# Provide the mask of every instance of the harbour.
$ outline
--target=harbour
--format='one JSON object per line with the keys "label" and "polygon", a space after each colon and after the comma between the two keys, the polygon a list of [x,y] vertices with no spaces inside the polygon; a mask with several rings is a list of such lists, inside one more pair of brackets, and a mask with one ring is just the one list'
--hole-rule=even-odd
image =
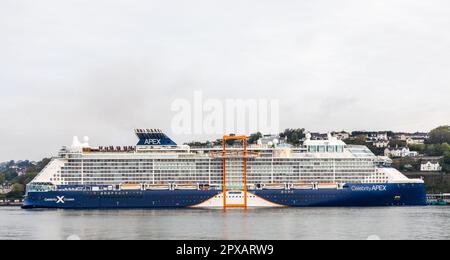
{"label": "harbour", "polygon": [[445,206],[450,205],[450,194],[428,194],[427,197],[427,201],[428,205],[441,206]]}
{"label": "harbour", "polygon": [[[0,240],[149,240],[151,245],[143,250],[146,254],[180,257],[271,257],[278,259],[301,255],[304,251],[295,240],[450,240],[450,94],[449,81],[450,1],[353,1],[210,1],[112,0],[106,1],[0,0],[0,32],[4,40],[0,42],[0,97]],[[328,252],[336,257],[339,251]]]}
{"label": "harbour", "polygon": [[184,240],[188,239],[211,240],[277,240],[340,239],[363,240],[371,239],[394,240],[402,240],[429,239],[433,240],[450,239],[450,207],[424,206],[426,207],[387,207],[365,208],[281,208],[259,209],[232,209],[224,210],[214,209],[150,210],[71,210],[47,209],[25,210],[15,207],[0,207],[0,239],[16,240],[23,239],[93,240],[98,239],[124,240],[131,239],[153,239]]}
{"label": "harbour", "polygon": [[[427,204],[431,206],[446,206],[450,205],[450,194],[427,194]],[[0,207],[21,207],[23,204],[23,200],[0,200]]]}
{"label": "harbour", "polygon": [[23,205],[23,201],[21,200],[0,200],[0,207],[21,207]]}

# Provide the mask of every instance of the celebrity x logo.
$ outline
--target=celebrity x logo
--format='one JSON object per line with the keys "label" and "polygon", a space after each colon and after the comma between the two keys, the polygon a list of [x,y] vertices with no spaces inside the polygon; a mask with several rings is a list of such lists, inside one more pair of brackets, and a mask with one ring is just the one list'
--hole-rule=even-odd
{"label": "celebrity x logo", "polygon": [[61,203],[64,204],[65,203],[64,200],[64,196],[57,196],[57,204]]}

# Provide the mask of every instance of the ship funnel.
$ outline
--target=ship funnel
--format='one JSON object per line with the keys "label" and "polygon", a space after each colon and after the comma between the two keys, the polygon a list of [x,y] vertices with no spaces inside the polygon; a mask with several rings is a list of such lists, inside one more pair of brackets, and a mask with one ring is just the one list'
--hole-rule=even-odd
{"label": "ship funnel", "polygon": [[84,136],[83,139],[82,147],[90,147],[89,142],[89,137],[88,136]]}
{"label": "ship funnel", "polygon": [[136,129],[135,132],[136,135],[139,139],[137,146],[177,146],[177,144],[173,141],[165,134],[160,130],[158,129]]}
{"label": "ship funnel", "polygon": [[80,141],[79,140],[78,136],[74,136],[73,139],[72,146],[71,144],[72,148],[77,148],[82,146]]}
{"label": "ship funnel", "polygon": [[79,136],[75,136],[74,135],[73,140],[71,147],[74,148],[86,148],[90,147],[89,144],[89,137],[86,137],[88,136],[83,137],[83,143],[81,143],[78,137]]}

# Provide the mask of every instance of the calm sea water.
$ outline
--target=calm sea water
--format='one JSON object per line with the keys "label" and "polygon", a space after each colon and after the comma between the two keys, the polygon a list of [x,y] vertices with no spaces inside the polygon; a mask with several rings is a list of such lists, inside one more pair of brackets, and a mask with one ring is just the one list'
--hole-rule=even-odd
{"label": "calm sea water", "polygon": [[288,239],[356,239],[360,240],[371,239],[450,239],[450,207],[403,207],[381,208],[300,208],[267,209],[200,210],[26,210],[9,208],[0,208],[0,239],[227,239],[283,240]]}

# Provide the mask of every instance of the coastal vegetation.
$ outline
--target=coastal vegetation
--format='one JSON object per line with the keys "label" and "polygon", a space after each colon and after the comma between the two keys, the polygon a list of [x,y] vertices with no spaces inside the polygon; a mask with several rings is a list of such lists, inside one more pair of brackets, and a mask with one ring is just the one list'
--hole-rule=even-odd
{"label": "coastal vegetation", "polygon": [[287,129],[282,133],[279,135],[281,139],[285,139],[287,143],[292,145],[297,146],[301,144],[301,140],[305,137],[305,129],[303,128],[300,128],[296,129]]}
{"label": "coastal vegetation", "polygon": [[427,193],[433,194],[448,193],[450,192],[450,175],[448,174],[441,173],[437,174],[433,174],[426,176],[422,176],[426,184],[427,189]]}
{"label": "coastal vegetation", "polygon": [[18,161],[20,162],[11,161],[2,164],[0,168],[0,186],[6,187],[10,187],[10,191],[5,194],[0,194],[0,199],[20,199],[24,196],[25,192],[26,185],[33,180],[36,176],[48,163],[51,159],[46,158],[36,163],[28,161]]}
{"label": "coastal vegetation", "polygon": [[424,143],[426,144],[410,145],[409,147],[412,151],[416,151],[425,156],[431,156],[440,157],[440,163],[443,169],[443,172],[450,173],[450,126],[441,126],[431,131],[429,135],[429,139]]}

